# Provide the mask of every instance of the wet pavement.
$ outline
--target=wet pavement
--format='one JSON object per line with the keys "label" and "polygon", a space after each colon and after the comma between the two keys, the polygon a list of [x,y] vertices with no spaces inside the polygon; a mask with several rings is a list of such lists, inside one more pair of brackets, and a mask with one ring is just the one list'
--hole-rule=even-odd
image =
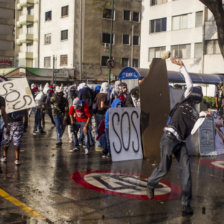
{"label": "wet pavement", "polygon": [[193,185],[193,195],[192,206],[194,210],[194,215],[190,217],[182,217],[180,201],[181,187],[181,171],[175,158],[169,173],[161,182],[161,189],[157,189],[155,200],[149,200],[145,194],[145,187],[147,178],[154,168],[153,161],[145,160],[118,162],[113,163],[108,159],[102,159],[98,150],[91,148],[89,155],[85,155],[83,150],[71,153],[72,144],[68,142],[67,129],[63,138],[63,144],[61,148],[56,148],[56,135],[55,130],[47,119],[46,135],[32,136],[33,119],[31,116],[29,128],[25,134],[22,146],[21,159],[22,164],[18,167],[14,163],[14,152],[10,149],[7,164],[0,163],[0,223],[55,223],[100,224],[134,224],[163,223],[180,224],[201,223],[205,224],[224,223],[224,156],[210,157],[192,157],[191,162]]}

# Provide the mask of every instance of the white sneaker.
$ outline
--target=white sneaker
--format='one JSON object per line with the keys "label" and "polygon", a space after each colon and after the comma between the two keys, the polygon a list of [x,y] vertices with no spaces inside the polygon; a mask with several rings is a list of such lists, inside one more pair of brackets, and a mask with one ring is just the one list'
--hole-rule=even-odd
{"label": "white sneaker", "polygon": [[21,164],[20,160],[15,160],[15,162],[13,162],[17,165],[20,165]]}
{"label": "white sneaker", "polygon": [[86,147],[84,150],[86,155],[90,152],[89,151]]}
{"label": "white sneaker", "polygon": [[7,158],[6,157],[2,157],[1,160],[3,162],[7,162]]}

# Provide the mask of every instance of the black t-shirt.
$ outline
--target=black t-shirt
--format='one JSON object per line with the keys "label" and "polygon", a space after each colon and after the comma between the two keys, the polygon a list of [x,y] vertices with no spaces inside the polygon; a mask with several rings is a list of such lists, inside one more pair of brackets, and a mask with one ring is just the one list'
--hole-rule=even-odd
{"label": "black t-shirt", "polygon": [[7,114],[7,118],[9,123],[12,122],[19,122],[23,121],[23,117],[25,116],[26,110],[19,110],[21,111],[17,111]]}
{"label": "black t-shirt", "polygon": [[198,112],[196,111],[192,105],[187,102],[182,102],[184,103],[177,104],[173,110],[173,112],[171,116],[171,120],[167,127],[169,127],[173,128],[179,135],[181,139],[181,140],[185,140],[190,134],[193,127],[199,116]]}
{"label": "black t-shirt", "polygon": [[5,100],[1,95],[0,97],[0,109],[3,105],[5,108]]}

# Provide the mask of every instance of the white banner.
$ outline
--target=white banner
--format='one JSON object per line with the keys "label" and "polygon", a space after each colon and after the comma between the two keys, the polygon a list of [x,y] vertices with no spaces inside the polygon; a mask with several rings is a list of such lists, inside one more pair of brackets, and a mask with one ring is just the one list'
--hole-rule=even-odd
{"label": "white banner", "polygon": [[220,154],[224,154],[224,131],[223,118],[219,115],[217,111],[212,111],[212,113],[211,113],[214,120],[215,130],[215,139],[216,151],[218,155]]}
{"label": "white banner", "polygon": [[143,158],[142,149],[141,139],[140,124],[140,108],[111,108],[109,112],[109,132],[110,146],[112,161],[117,161],[130,160],[141,159]]}
{"label": "white banner", "polygon": [[18,78],[20,79],[15,79],[10,81],[0,82],[0,96],[1,96],[5,99],[6,107],[6,113],[10,113],[12,112],[21,110],[31,108],[36,106],[28,83],[26,78]]}

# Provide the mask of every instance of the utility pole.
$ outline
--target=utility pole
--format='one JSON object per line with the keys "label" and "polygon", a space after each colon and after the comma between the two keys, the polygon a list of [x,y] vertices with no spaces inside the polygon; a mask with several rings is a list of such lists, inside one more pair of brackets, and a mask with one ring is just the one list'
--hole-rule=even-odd
{"label": "utility pole", "polygon": [[132,25],[132,29],[131,42],[131,67],[133,67],[133,44],[134,30],[134,25]]}
{"label": "utility pole", "polygon": [[[113,36],[113,27],[114,11],[114,0],[112,0],[112,11],[111,20],[110,35],[110,40],[109,55],[109,61],[113,60],[112,59],[112,42],[113,38],[112,40]],[[111,77],[111,68],[109,65],[108,72],[108,83],[110,83]]]}
{"label": "utility pole", "polygon": [[56,57],[57,56],[53,55],[53,69],[52,80],[52,84],[54,84],[55,80],[55,63]]}

